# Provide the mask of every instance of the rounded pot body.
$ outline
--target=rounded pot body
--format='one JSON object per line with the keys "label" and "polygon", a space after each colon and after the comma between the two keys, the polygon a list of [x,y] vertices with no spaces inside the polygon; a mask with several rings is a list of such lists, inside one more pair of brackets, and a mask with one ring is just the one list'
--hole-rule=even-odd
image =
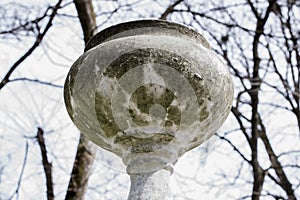
{"label": "rounded pot body", "polygon": [[156,170],[176,161],[183,153],[201,144],[217,131],[229,114],[233,97],[233,86],[230,74],[224,64],[210,48],[208,43],[200,34],[182,25],[158,20],[142,20],[117,25],[109,28],[99,33],[87,44],[85,53],[73,64],[66,80],[64,94],[68,113],[75,124],[85,136],[99,146],[111,151],[120,156],[128,167],[128,171],[141,172],[147,165],[147,171]]}

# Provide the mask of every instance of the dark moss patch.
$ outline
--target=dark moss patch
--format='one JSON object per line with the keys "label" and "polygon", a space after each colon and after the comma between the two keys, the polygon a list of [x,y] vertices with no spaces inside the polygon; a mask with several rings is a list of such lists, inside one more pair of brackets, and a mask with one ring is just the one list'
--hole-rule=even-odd
{"label": "dark moss patch", "polygon": [[[210,96],[205,84],[202,83],[202,80],[195,79],[195,73],[193,70],[189,61],[174,53],[173,53],[159,49],[146,48],[148,49],[139,49],[126,53],[119,57],[108,66],[102,74],[113,79],[119,79],[130,70],[149,63],[161,65],[170,66],[184,76],[191,86],[197,98],[198,103],[201,107],[199,119],[201,121],[205,120],[208,116],[207,108],[203,105],[205,101],[210,100]],[[131,118],[138,126],[145,126],[149,125],[149,121],[143,116],[138,113],[140,112],[149,116],[149,110],[153,105],[158,104],[164,108],[166,112],[166,116],[165,127],[169,127],[173,125],[180,126],[181,118],[181,109],[177,106],[171,105],[174,100],[180,103],[172,91],[164,86],[153,83],[139,86],[131,96],[130,101],[134,103],[129,106],[128,111]],[[96,94],[96,112],[100,125],[109,137],[114,136],[120,130],[114,121],[109,101],[99,95]],[[181,87],[180,82],[173,81],[169,75],[168,68],[164,67],[160,68],[155,67],[156,72],[168,82],[175,84],[174,87],[178,88],[178,92],[184,93],[184,88]],[[124,77],[129,79],[128,83],[132,82],[137,83],[143,83],[144,78],[143,70],[137,70],[134,77]],[[154,94],[156,90],[160,90],[160,95]]]}
{"label": "dark moss patch", "polygon": [[156,133],[150,137],[146,138],[140,138],[132,136],[117,136],[114,141],[115,144],[127,147],[132,147],[131,151],[135,153],[144,153],[153,152],[163,147],[169,143],[174,139],[174,136],[167,134]]}
{"label": "dark moss patch", "polygon": [[100,126],[103,130],[105,135],[108,137],[112,137],[116,135],[120,129],[117,124],[116,124],[112,113],[110,101],[106,98],[102,98],[104,97],[98,93],[96,93],[95,102],[95,109],[98,121],[99,121]]}

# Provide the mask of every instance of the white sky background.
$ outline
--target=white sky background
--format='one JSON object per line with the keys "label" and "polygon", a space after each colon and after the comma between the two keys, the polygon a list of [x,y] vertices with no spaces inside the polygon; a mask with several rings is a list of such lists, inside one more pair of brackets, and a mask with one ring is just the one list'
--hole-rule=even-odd
{"label": "white sky background", "polygon": [[[29,82],[13,82],[5,86],[0,92],[0,199],[8,199],[15,191],[24,158],[26,141],[29,147],[28,156],[19,194],[19,199],[46,199],[46,187],[39,146],[34,138],[37,132],[37,127],[42,127],[46,133],[46,142],[49,158],[53,165],[54,178],[54,188],[56,199],[63,199],[67,187],[79,136],[79,132],[73,124],[68,116],[64,106],[62,89]],[[191,199],[225,199],[250,194],[252,184],[244,185],[243,181],[238,180],[235,186],[229,185],[227,177],[221,178],[220,173],[229,174],[235,176],[240,166],[240,159],[227,144],[218,142],[212,152],[205,159],[199,159],[202,155],[197,148],[180,159],[175,168],[175,172],[171,179],[171,192],[176,195],[176,200]],[[83,37],[78,18],[60,17],[55,19],[54,24],[39,48],[14,72],[12,78],[26,77],[54,83],[62,86],[71,65],[83,53]],[[94,165],[94,171],[89,182],[89,189],[86,195],[86,200],[93,199],[126,199],[129,188],[129,179],[127,175],[106,167],[97,160]],[[284,111],[276,111],[266,118],[269,128],[268,132],[272,133],[272,142],[278,153],[299,148],[299,140],[295,117]],[[21,56],[30,47],[35,37],[24,37],[19,41],[7,38],[0,40],[0,78],[4,75],[17,58]],[[144,1],[140,6],[149,10],[139,10],[140,14],[146,17],[151,17],[150,13],[154,11],[161,14],[166,6],[159,7],[159,4],[168,4],[167,0],[163,3],[155,3],[151,1]],[[139,14],[126,15],[122,11],[98,29],[100,30],[112,24],[140,18]],[[248,147],[240,134],[231,134],[230,139],[238,146],[247,148],[242,148],[245,152],[249,151]],[[2,1],[1,4],[12,2],[17,2],[29,5],[33,4],[41,7],[45,4],[53,4],[53,1],[36,0],[32,1]],[[231,130],[235,123],[234,118],[230,115],[221,131]],[[59,12],[76,16],[75,7],[70,5]],[[241,169],[241,173],[249,174],[249,180],[251,180],[251,172],[246,166]],[[266,98],[277,98],[271,92]],[[105,9],[110,10],[107,2]],[[209,184],[214,185],[211,190]],[[206,31],[200,30],[204,35]],[[98,23],[102,20],[100,16]],[[265,110],[269,114],[270,110]]]}

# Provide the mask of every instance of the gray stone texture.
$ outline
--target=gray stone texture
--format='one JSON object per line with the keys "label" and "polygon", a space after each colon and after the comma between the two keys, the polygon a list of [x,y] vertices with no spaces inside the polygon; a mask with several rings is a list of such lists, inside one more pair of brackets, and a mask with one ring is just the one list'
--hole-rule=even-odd
{"label": "gray stone texture", "polygon": [[128,200],[161,200],[166,199],[169,193],[169,185],[170,171],[169,171],[165,169],[162,169],[154,172],[142,173],[137,173],[129,174],[130,176],[131,183],[130,192],[128,198]]}
{"label": "gray stone texture", "polygon": [[107,28],[96,35],[87,45],[84,54],[78,58],[71,68],[66,81],[64,93],[67,110],[74,123],[85,136],[99,146],[112,152],[121,157],[123,161],[127,166],[127,172],[131,175],[132,184],[129,199],[163,199],[166,191],[169,172],[163,169],[176,163],[177,159],[187,151],[201,144],[214,134],[223,123],[229,114],[233,97],[233,85],[228,69],[211,49],[205,38],[193,30],[182,25],[165,21],[155,20],[141,20],[121,24]]}

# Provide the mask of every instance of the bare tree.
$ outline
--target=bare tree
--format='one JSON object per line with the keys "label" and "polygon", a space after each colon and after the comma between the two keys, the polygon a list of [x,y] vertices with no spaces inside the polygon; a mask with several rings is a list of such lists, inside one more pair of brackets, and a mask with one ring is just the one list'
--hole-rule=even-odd
{"label": "bare tree", "polygon": [[[194,22],[203,29],[207,31],[216,44],[216,50],[225,60],[230,67],[233,74],[236,78],[237,93],[235,105],[232,108],[232,113],[235,117],[239,127],[238,130],[244,137],[250,149],[250,154],[245,153],[243,148],[237,147],[231,140],[226,138],[231,132],[225,133],[225,135],[219,137],[228,143],[241,158],[243,163],[247,163],[252,169],[253,175],[252,190],[252,194],[243,198],[259,199],[263,196],[270,196],[278,199],[296,199],[295,190],[299,189],[299,184],[293,180],[294,176],[288,176],[286,172],[292,165],[299,174],[299,166],[297,162],[287,165],[281,164],[279,153],[276,153],[271,138],[275,136],[268,129],[268,125],[265,121],[271,117],[266,115],[264,109],[269,106],[272,109],[283,109],[289,111],[294,115],[297,122],[297,126],[299,126],[299,49],[299,31],[295,28],[299,26],[299,22],[295,17],[299,11],[299,5],[294,1],[282,1],[270,0],[266,2],[249,1],[226,5],[221,3],[212,8],[199,11],[194,9],[192,3],[186,5],[186,9],[178,9],[173,11],[180,13],[190,13],[193,17]],[[285,193],[285,196],[281,196],[281,192],[264,190],[264,186],[266,183],[278,185]],[[269,88],[276,94],[283,97],[280,101],[272,101],[266,92]],[[264,153],[267,154],[269,164],[260,161],[260,157],[264,157]],[[218,27],[227,31],[227,33],[216,32],[212,27]],[[243,13],[238,13],[233,9],[240,9],[246,11]],[[299,152],[299,148],[290,153]],[[239,171],[235,179],[241,176]],[[242,23],[244,19],[249,25]],[[260,150],[265,148],[265,152]],[[279,24],[274,25],[275,21]],[[240,18],[236,16],[240,14]]]}
{"label": "bare tree", "polygon": [[[85,193],[88,183],[89,176],[91,171],[91,169],[93,162],[95,151],[89,143],[84,137],[80,137],[80,140],[78,146],[70,181],[67,191],[65,199],[70,199],[79,200],[84,198]],[[94,11],[93,6],[91,0],[82,1],[78,0],[74,0],[74,2],[78,15],[83,32],[84,38],[86,44],[92,36],[96,33],[96,20]]]}

